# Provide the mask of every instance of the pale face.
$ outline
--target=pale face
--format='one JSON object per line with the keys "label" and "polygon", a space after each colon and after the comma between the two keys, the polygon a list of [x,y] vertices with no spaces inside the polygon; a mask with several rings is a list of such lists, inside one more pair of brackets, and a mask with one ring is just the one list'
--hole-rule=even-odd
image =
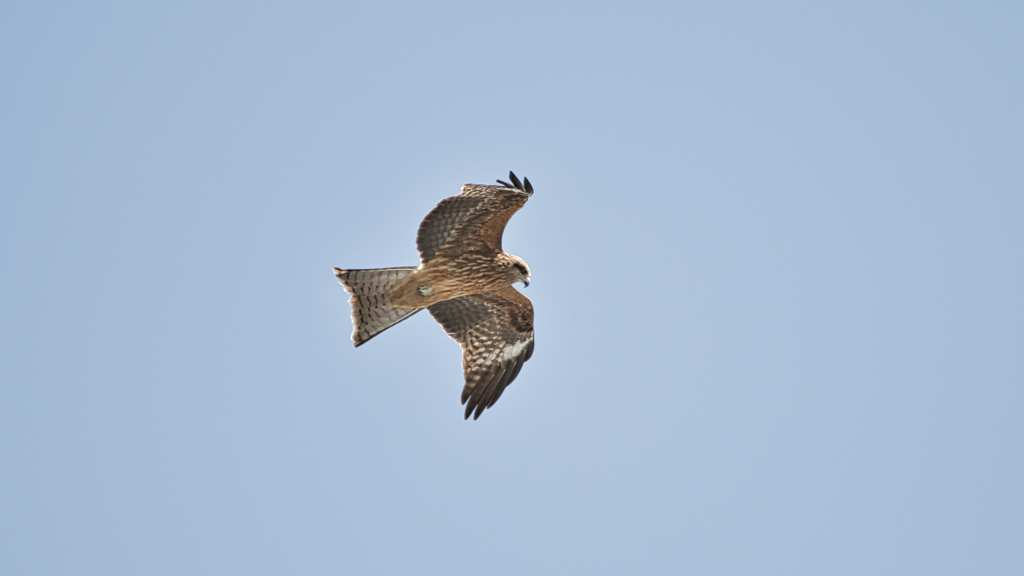
{"label": "pale face", "polygon": [[520,257],[512,256],[513,264],[509,269],[507,274],[511,283],[522,282],[524,287],[528,287],[530,282],[530,273],[529,268],[525,262]]}

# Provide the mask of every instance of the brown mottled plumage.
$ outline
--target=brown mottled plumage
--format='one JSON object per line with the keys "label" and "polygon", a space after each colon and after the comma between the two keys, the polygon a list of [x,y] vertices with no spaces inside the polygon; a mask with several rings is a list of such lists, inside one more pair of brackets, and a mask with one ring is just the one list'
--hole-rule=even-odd
{"label": "brown mottled plumage", "polygon": [[342,270],[334,267],[335,275],[352,296],[353,342],[358,347],[381,332],[425,308],[462,347],[465,384],[462,396],[466,419],[471,413],[476,418],[495,403],[531,355],[534,347],[533,308],[530,300],[512,287],[515,282],[530,283],[530,269],[521,258],[503,252],[501,242],[503,231],[511,216],[524,205],[534,191],[528,179],[522,182],[510,171],[511,184],[498,180],[499,186],[466,184],[458,195],[442,200],[422,221],[416,238],[421,260],[420,266],[369,270]]}

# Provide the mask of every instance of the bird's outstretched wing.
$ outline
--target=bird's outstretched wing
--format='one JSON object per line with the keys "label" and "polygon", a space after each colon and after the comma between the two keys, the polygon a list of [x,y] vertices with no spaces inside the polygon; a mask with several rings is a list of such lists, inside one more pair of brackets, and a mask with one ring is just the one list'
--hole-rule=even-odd
{"label": "bird's outstretched wing", "polygon": [[510,286],[501,290],[460,297],[435,304],[428,308],[431,314],[452,338],[459,342],[462,348],[465,385],[462,395],[462,403],[466,405],[465,418],[473,414],[474,420],[497,401],[503,391],[516,377],[524,363],[530,359],[534,348],[533,307],[529,299]]}
{"label": "bird's outstretched wing", "polygon": [[468,184],[463,186],[460,194],[442,200],[422,221],[417,236],[417,246],[423,263],[430,261],[438,254],[446,251],[460,251],[466,249],[497,254],[501,251],[501,239],[504,228],[511,216],[522,207],[533,193],[533,189],[527,178],[523,184],[511,171],[509,175],[512,184],[499,181],[500,186]]}

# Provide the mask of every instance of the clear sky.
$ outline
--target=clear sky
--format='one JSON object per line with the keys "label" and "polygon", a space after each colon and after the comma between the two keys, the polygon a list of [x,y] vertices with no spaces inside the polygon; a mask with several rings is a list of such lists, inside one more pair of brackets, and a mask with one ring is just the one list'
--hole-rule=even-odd
{"label": "clear sky", "polygon": [[[556,2],[8,2],[0,9],[0,572],[9,575],[538,574],[1020,575],[1024,569],[1024,6],[1019,2],[713,2]],[[536,352],[498,403],[475,422],[462,420],[460,348],[424,313],[354,350],[346,295],[330,269],[415,265],[415,228],[434,204],[466,183],[491,183],[511,171],[530,178],[537,192],[506,228],[504,247],[531,265]]]}

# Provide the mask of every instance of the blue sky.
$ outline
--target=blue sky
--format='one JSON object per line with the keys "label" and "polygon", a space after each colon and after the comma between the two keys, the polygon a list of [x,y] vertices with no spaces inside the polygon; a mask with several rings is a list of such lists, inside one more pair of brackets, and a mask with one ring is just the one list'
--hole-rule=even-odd
{"label": "blue sky", "polygon": [[[1024,8],[1018,3],[672,3],[302,3],[182,2],[171,4],[13,2],[0,7],[0,371],[0,572],[7,574],[1020,574],[1024,568],[1024,385],[1024,35]],[[433,205],[466,183],[491,183],[511,169],[533,181],[536,193],[505,230],[504,248],[530,263],[537,338],[536,353],[498,403],[475,422],[462,420],[460,350],[426,314],[417,315],[357,350],[351,347],[348,299],[330,269],[414,265],[416,226]]]}

